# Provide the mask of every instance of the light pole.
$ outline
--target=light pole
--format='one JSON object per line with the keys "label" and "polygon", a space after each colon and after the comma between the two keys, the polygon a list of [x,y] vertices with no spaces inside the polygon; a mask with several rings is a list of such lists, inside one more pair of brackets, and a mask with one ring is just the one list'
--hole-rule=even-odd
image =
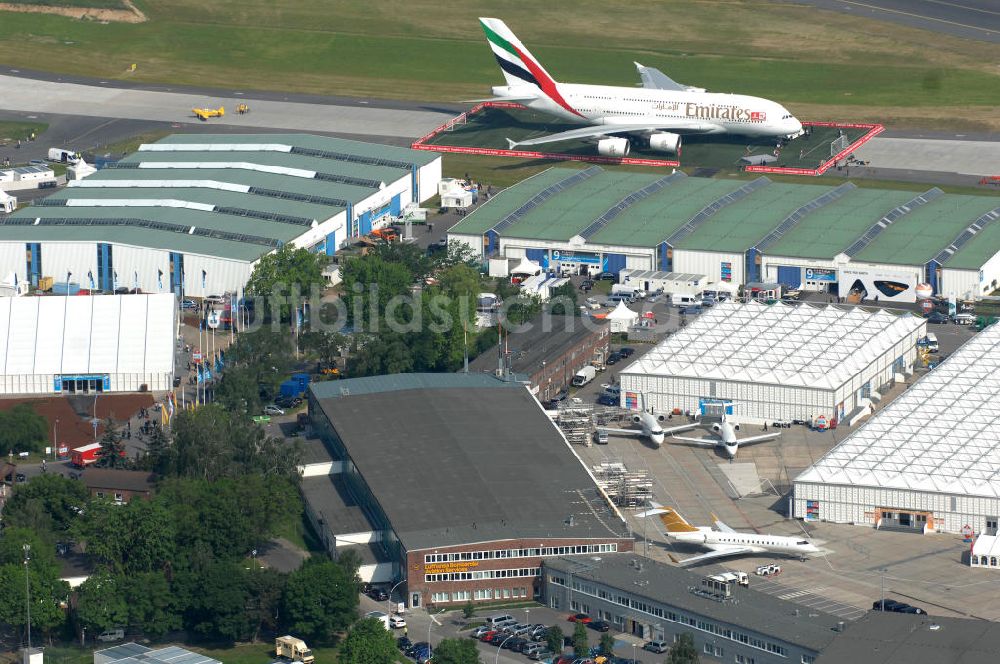
{"label": "light pole", "polygon": [[529,618],[529,613],[530,609],[525,608],[525,615],[526,617],[524,625],[530,625]]}
{"label": "light pole", "polygon": [[884,611],[885,609],[885,603],[884,580],[884,576],[887,568],[879,568],[880,576],[880,609]]}
{"label": "light pole", "polygon": [[633,642],[632,645],[633,649],[633,653],[632,664],[635,664],[637,661],[637,644]]}
{"label": "light pole", "polygon": [[388,593],[387,606],[387,613],[393,613],[391,609],[392,603],[392,594],[395,589],[407,580],[404,577],[392,587]]}
{"label": "light pole", "polygon": [[31,548],[29,544],[23,544],[25,575],[26,599],[27,650],[30,657],[31,649],[31,628],[30,605],[30,593],[29,572],[30,550]]}
{"label": "light pole", "polygon": [[514,634],[510,634],[505,638],[501,641],[497,649],[497,652],[495,658],[495,664],[498,664],[499,660],[499,655],[502,649],[504,644],[510,639],[514,637]]}
{"label": "light pole", "polygon": [[53,460],[57,459],[58,453],[58,447],[57,428],[59,421],[57,417],[53,424]]}

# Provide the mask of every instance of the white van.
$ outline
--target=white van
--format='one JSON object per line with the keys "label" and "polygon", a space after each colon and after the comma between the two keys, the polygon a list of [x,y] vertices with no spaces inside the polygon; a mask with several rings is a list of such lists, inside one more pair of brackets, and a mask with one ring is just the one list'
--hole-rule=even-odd
{"label": "white van", "polygon": [[510,614],[499,614],[493,616],[487,617],[485,621],[486,625],[492,628],[496,628],[501,627],[507,624],[511,624],[517,621]]}
{"label": "white van", "polygon": [[123,640],[125,636],[123,628],[114,628],[103,632],[96,637],[97,640],[103,642],[111,642]]}
{"label": "white van", "polygon": [[925,337],[924,344],[930,353],[935,353],[939,352],[938,339],[934,333],[928,332]]}
{"label": "white van", "polygon": [[72,150],[57,148],[50,148],[48,152],[48,160],[50,161],[71,164],[75,164],[79,162],[80,158],[79,154]]}
{"label": "white van", "polygon": [[677,307],[682,307],[701,303],[702,299],[694,295],[684,294],[672,294],[670,300],[671,305]]}

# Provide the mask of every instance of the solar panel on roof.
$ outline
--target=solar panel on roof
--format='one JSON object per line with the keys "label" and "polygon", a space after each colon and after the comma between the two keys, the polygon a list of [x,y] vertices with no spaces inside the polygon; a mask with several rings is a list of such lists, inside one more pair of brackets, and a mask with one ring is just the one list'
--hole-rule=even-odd
{"label": "solar panel on roof", "polygon": [[987,212],[981,216],[968,227],[947,247],[940,252],[933,260],[940,265],[946,262],[967,242],[976,234],[980,232],[991,223],[1000,217],[1000,206]]}
{"label": "solar panel on roof", "polygon": [[257,187],[250,187],[248,193],[282,199],[313,203],[321,205],[327,205],[345,208],[349,207],[351,203],[344,199],[317,196]]}
{"label": "solar panel on roof", "polygon": [[314,220],[309,218],[299,217],[294,216],[248,209],[233,207],[216,206],[213,211],[217,213],[221,213],[245,217],[262,219],[275,222],[307,226],[311,226]]}
{"label": "solar panel on roof", "polygon": [[935,187],[903,204],[893,209],[874,224],[857,240],[843,252],[852,258],[866,247],[884,230],[897,220],[915,209],[932,201],[944,194],[939,188]]}
{"label": "solar panel on roof", "polygon": [[692,233],[721,209],[751,194],[761,188],[770,184],[770,180],[764,176],[755,180],[716,200],[704,208],[666,239],[666,243],[673,246]]}
{"label": "solar panel on roof", "polygon": [[857,188],[853,183],[847,182],[801,206],[785,218],[781,223],[756,245],[757,249],[761,251],[775,242],[795,226],[809,213],[824,206]]}
{"label": "solar panel on roof", "polygon": [[291,154],[297,154],[305,156],[310,156],[362,164],[381,166],[410,170],[414,164],[408,162],[339,152],[322,150],[318,149],[293,146],[290,151]]}
{"label": "solar panel on roof", "polygon": [[524,216],[538,205],[554,195],[604,171],[599,166],[593,166],[586,169],[579,171],[573,175],[551,185],[534,196],[517,209],[507,215],[489,230],[499,233],[506,229]]}
{"label": "solar panel on roof", "polygon": [[319,180],[361,186],[374,189],[381,189],[384,183],[378,180],[354,177],[336,174],[316,172],[313,178]]}
{"label": "solar panel on roof", "polygon": [[636,202],[645,198],[678,180],[682,179],[687,176],[682,172],[678,172],[658,179],[638,191],[631,193],[606,211],[579,234],[587,240],[609,223],[626,209]]}

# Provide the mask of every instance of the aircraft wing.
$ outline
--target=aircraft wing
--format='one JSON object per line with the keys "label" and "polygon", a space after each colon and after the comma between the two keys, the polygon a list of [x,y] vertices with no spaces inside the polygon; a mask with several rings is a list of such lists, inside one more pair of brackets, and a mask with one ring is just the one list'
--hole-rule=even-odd
{"label": "aircraft wing", "polygon": [[[696,438],[677,436],[673,436],[671,440],[683,441],[678,444],[684,444],[702,447],[715,447],[719,444],[717,441],[712,439]],[[671,442],[673,441],[666,441]]]}
{"label": "aircraft wing", "polygon": [[714,525],[718,528],[720,532],[730,533],[734,533],[738,532],[724,523],[713,513],[712,517]]}
{"label": "aircraft wing", "polygon": [[507,96],[505,97],[495,97],[476,99],[462,100],[457,103],[474,103],[497,102],[529,102],[537,99],[537,95],[526,95],[518,97]]}
{"label": "aircraft wing", "polygon": [[769,434],[737,439],[739,446],[743,446],[756,444],[776,439],[780,436],[780,433],[775,433],[773,434]]}
{"label": "aircraft wing", "polygon": [[672,434],[678,432],[686,431],[697,428],[700,425],[696,423],[667,428],[663,428],[662,431],[665,434]]}
{"label": "aircraft wing", "polygon": [[519,146],[529,146],[571,140],[600,137],[623,133],[635,133],[665,131],[679,131],[703,133],[710,133],[719,129],[716,125],[708,125],[700,120],[696,122],[686,122],[682,119],[662,123],[648,124],[610,124],[594,125],[565,131],[540,137],[518,141],[514,141],[508,138],[508,149],[512,150]]}
{"label": "aircraft wing", "polygon": [[601,427],[597,427],[598,430],[604,432],[611,434],[623,435],[632,436],[642,436],[643,434],[642,430],[638,429],[621,429]]}
{"label": "aircraft wing", "polygon": [[637,62],[634,63],[642,81],[642,87],[648,89],[679,91],[685,91],[688,87],[674,81],[657,68],[643,66]]}
{"label": "aircraft wing", "polygon": [[684,567],[702,562],[725,557],[754,553],[754,551],[751,547],[741,546],[711,545],[713,550],[707,553],[697,555],[683,559],[678,559],[670,556],[679,566]]}

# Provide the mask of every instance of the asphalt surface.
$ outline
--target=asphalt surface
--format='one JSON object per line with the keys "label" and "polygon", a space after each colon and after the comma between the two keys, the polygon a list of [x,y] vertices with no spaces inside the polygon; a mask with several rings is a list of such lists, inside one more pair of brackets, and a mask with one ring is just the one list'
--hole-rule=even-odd
{"label": "asphalt surface", "polygon": [[969,39],[1000,43],[1000,5],[994,0],[962,0],[958,3],[944,0],[792,0],[797,3],[809,4],[818,8],[840,12],[864,18],[886,21],[909,27],[922,29]]}

